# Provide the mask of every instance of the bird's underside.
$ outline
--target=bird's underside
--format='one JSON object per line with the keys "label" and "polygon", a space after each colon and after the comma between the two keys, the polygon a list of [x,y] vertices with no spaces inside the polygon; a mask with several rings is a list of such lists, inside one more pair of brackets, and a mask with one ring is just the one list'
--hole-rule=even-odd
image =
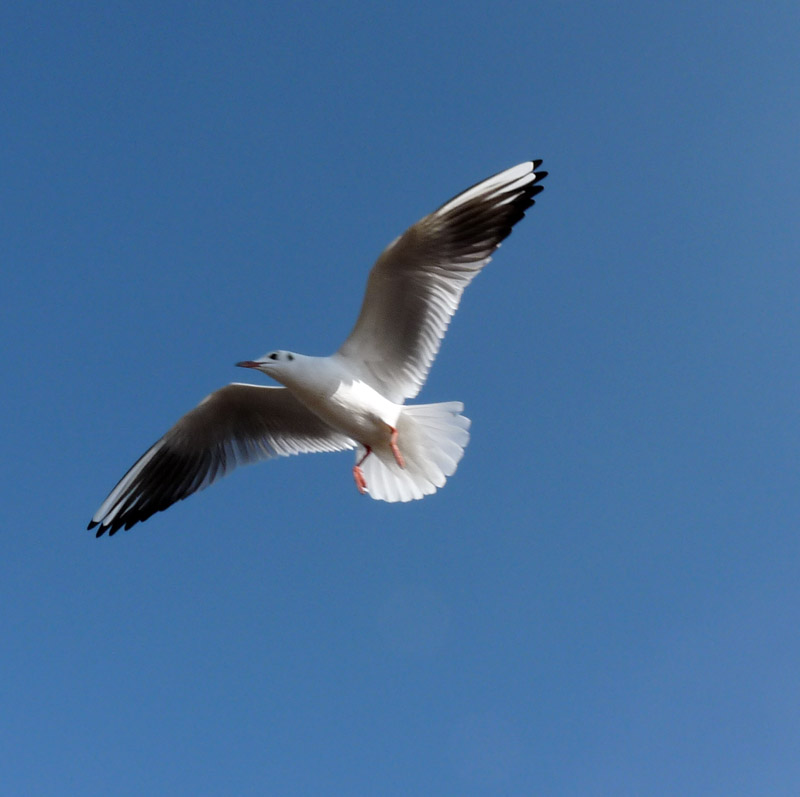
{"label": "bird's underside", "polygon": [[[357,449],[353,476],[358,490],[382,501],[409,501],[436,491],[456,469],[470,435],[461,403],[405,405],[421,388],[464,290],[534,202],[546,173],[538,170],[542,161],[529,161],[488,178],[463,192],[411,227],[382,253],[370,272],[360,314],[350,335],[334,356],[314,359],[282,350],[239,364],[258,369],[284,385],[272,387],[233,383],[216,391],[185,415],[131,467],[88,523],[100,535],[128,528],[213,483],[238,465],[291,454]],[[325,399],[308,400],[308,396],[336,396],[336,386],[362,385],[373,401],[352,410],[374,414],[379,435],[367,438],[353,431],[358,428],[341,420],[349,405],[341,400],[326,407]]]}
{"label": "bird's underside", "polygon": [[[357,488],[361,494],[367,494],[368,492],[366,480],[363,473],[362,466],[369,455],[373,453],[371,445],[365,445],[363,455],[359,456],[353,469],[354,480]],[[389,438],[389,446],[397,466],[404,470],[406,466],[405,460],[399,449],[397,442],[398,436],[398,431],[396,427],[388,426]]]}

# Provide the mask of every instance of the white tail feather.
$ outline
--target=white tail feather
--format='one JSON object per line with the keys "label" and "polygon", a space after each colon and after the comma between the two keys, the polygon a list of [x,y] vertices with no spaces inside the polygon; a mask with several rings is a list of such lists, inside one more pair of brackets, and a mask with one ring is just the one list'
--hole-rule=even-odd
{"label": "white tail feather", "polygon": [[[362,468],[369,495],[375,499],[391,502],[416,500],[434,492],[444,484],[455,471],[469,440],[470,419],[460,414],[464,407],[460,401],[424,405],[412,405],[404,407],[397,421],[397,443],[405,464],[404,468],[399,467],[388,445],[383,449],[374,449],[364,462]],[[357,461],[363,454],[364,448],[357,452]]]}

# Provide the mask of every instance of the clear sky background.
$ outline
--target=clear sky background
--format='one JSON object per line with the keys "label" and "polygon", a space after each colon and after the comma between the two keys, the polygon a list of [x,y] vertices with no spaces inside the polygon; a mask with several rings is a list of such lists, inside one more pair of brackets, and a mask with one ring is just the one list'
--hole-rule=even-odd
{"label": "clear sky background", "polygon": [[[800,149],[800,5],[764,3],[5,3],[0,14],[2,133],[2,537],[0,556],[0,776],[3,794],[670,795],[800,794]],[[458,472],[437,495],[406,506],[372,502],[354,490],[351,453],[298,457],[247,468],[128,532],[97,540],[84,526],[117,479],[181,414],[226,382],[258,377],[232,365],[277,347],[324,355],[337,348],[355,319],[368,269],[382,248],[411,223],[475,181],[528,158],[544,158],[545,193],[466,294],[420,401],[464,400],[474,434]]]}

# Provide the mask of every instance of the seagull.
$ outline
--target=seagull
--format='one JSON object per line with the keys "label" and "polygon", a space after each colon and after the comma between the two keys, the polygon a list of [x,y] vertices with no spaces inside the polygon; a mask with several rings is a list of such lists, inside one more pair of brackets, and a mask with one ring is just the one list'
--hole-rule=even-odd
{"label": "seagull", "polygon": [[359,492],[387,502],[408,502],[436,492],[455,471],[470,437],[462,402],[408,405],[423,385],[463,292],[533,203],[547,172],[539,170],[542,160],[526,161],[475,184],[417,222],[385,249],[370,272],[359,317],[349,336],[333,355],[316,358],[284,350],[271,351],[259,359],[239,362],[237,366],[258,370],[278,382],[281,386],[232,383],[214,392],[184,416],[136,461],[94,514],[87,529],[97,528],[96,537],[129,528],[217,481],[238,465],[293,454],[356,449],[353,478]]}

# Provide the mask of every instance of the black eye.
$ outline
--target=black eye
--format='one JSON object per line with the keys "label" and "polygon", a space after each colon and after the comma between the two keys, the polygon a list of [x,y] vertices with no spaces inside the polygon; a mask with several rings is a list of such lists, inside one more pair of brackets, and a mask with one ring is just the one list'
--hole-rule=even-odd
{"label": "black eye", "polygon": [[278,357],[277,353],[271,353],[268,357],[272,360],[277,360],[278,358]]}
{"label": "black eye", "polygon": [[287,355],[287,360],[292,361],[294,360],[294,356],[290,353],[288,354]]}

